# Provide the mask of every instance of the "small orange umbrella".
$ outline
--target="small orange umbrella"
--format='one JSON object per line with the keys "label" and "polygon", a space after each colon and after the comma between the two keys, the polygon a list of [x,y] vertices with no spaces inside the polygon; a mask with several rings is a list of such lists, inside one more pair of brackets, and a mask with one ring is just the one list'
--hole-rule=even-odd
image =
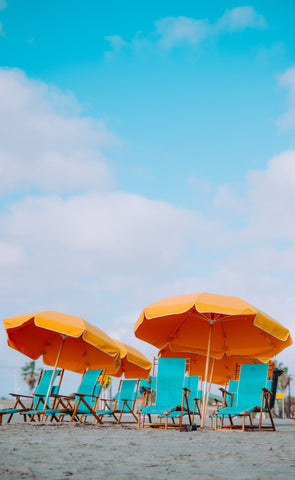
{"label": "small orange umbrella", "polygon": [[143,354],[133,347],[125,344],[117,340],[113,339],[113,341],[120,349],[121,364],[119,369],[115,373],[111,373],[111,375],[116,377],[120,377],[124,374],[126,379],[139,378],[148,378],[151,368],[152,364]]}
{"label": "small orange umbrella", "polygon": [[87,369],[93,370],[98,369],[113,368],[117,369],[120,365],[120,352],[118,347],[103,331],[82,319],[82,318],[53,311],[46,311],[37,313],[25,314],[4,319],[4,324],[7,334],[8,345],[35,360],[42,355],[44,364],[54,366],[52,377],[44,404],[47,405],[51,385],[57,368],[67,369],[81,374]]}
{"label": "small orange umbrella", "polygon": [[53,311],[44,311],[46,312],[33,313],[20,315],[4,319],[4,324],[7,334],[8,345],[35,360],[42,355],[44,364],[54,366],[82,374],[87,369],[119,368],[120,364],[120,349],[103,331],[79,317]]}
{"label": "small orange umbrella", "polygon": [[[265,357],[270,358],[277,354],[292,343],[290,331],[270,316],[238,297],[218,295],[207,293],[197,293],[170,297],[150,305],[143,310],[136,323],[134,329],[136,337],[149,342],[160,349],[167,346],[174,351],[198,353],[206,355],[205,386],[207,381],[210,357],[221,358],[225,353],[229,356],[243,356],[255,358]],[[205,418],[203,414],[201,425],[204,426]],[[203,399],[203,413],[205,397]]]}

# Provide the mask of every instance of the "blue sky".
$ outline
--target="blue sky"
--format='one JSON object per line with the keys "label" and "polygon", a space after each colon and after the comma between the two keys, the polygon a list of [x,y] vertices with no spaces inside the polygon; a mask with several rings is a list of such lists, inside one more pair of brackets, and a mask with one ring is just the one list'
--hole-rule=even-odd
{"label": "blue sky", "polygon": [[[1,134],[0,159],[0,264],[2,272],[1,309],[3,317],[29,311],[52,309],[83,316],[117,338],[141,347],[133,337],[132,326],[144,306],[166,296],[203,290],[240,296],[269,313],[292,329],[295,303],[294,258],[295,231],[293,217],[295,170],[295,60],[293,23],[295,8],[292,2],[254,1],[249,3],[224,1],[195,2],[75,1],[26,1],[0,0],[0,128]],[[3,366],[0,373],[6,377],[10,368],[17,369],[25,359],[7,348],[3,331],[1,343]],[[292,346],[279,357],[291,366],[295,358]],[[147,345],[145,353],[153,354]]]}

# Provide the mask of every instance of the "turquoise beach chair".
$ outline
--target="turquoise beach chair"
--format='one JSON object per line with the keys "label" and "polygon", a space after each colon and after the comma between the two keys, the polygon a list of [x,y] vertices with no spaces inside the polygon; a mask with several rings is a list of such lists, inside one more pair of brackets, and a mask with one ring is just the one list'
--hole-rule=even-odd
{"label": "turquoise beach chair", "polygon": [[156,389],[156,377],[154,376],[149,376],[149,380],[143,379],[141,379],[139,383],[139,391],[137,397],[137,398],[142,400],[142,407],[148,406],[148,405],[152,403],[153,397],[153,393]]}
{"label": "turquoise beach chair", "polygon": [[77,393],[75,393],[71,396],[57,395],[58,400],[54,408],[44,410],[44,414],[48,417],[51,416],[50,421],[54,420],[63,421],[65,416],[71,416],[70,421],[82,421],[88,416],[93,415],[99,423],[102,423],[96,414],[95,411],[98,400],[100,396],[102,387],[99,378],[103,373],[103,370],[87,370],[82,377]]}
{"label": "turquoise beach chair", "polygon": [[[183,417],[191,415],[190,424],[194,422],[195,415],[198,415],[201,419],[200,404],[202,395],[202,391],[199,388],[199,376],[186,376],[184,379],[184,391],[186,392],[188,401],[188,405],[184,404],[182,412],[177,409],[173,409],[170,413],[165,413],[161,415],[161,418],[165,418],[166,416],[173,421],[181,415]],[[183,423],[182,421],[182,426],[184,426]]]}
{"label": "turquoise beach chair", "polygon": [[189,389],[190,390],[188,400],[189,404],[189,408],[193,416],[193,420],[196,414],[200,416],[201,418],[200,405],[202,397],[202,391],[199,387],[199,377],[197,376],[187,376],[189,377],[185,377],[185,387]]}
{"label": "turquoise beach chair", "polygon": [[[258,428],[260,430],[264,429],[269,430],[275,430],[275,426],[272,417],[269,403],[271,392],[269,389],[271,383],[268,379],[268,364],[241,364],[240,377],[237,386],[236,393],[233,393],[231,405],[218,410],[216,416],[216,430],[224,428],[241,428],[242,430]],[[262,426],[262,415],[264,412],[268,414],[270,419],[271,425],[266,425]],[[252,417],[255,412],[259,412],[259,421],[258,425],[253,423]],[[234,425],[233,420],[234,417],[242,417],[242,425]],[[229,425],[225,425],[223,421],[226,417],[229,421]],[[218,419],[222,418],[222,423],[218,428]],[[249,425],[245,425],[246,418],[249,418]]]}
{"label": "turquoise beach chair", "polygon": [[234,395],[237,394],[238,388],[238,380],[230,380],[227,389],[222,387],[218,389],[223,393],[221,398],[215,395],[212,397],[215,403],[216,410],[210,415],[211,423],[211,428],[213,428],[213,420],[215,420],[215,429],[216,427],[216,417],[220,418],[222,425],[224,417],[223,410],[229,406],[231,407],[233,405]]}
{"label": "turquoise beach chair", "polygon": [[[186,407],[189,417],[189,421],[191,422],[188,405],[188,397],[187,390],[184,386],[186,359],[184,358],[158,358],[158,371],[156,379],[156,403],[147,407],[141,408],[139,412],[138,427],[143,428],[147,426],[154,427],[161,427],[176,426],[180,427],[182,423],[182,413]],[[168,425],[168,415],[178,410],[178,426],[174,423]],[[152,422],[152,415],[158,416],[159,422]],[[149,422],[145,422],[145,417],[148,416]],[[165,418],[165,423],[164,425],[161,418]]]}
{"label": "turquoise beach chair", "polygon": [[113,409],[111,406],[111,401],[103,400],[105,404],[105,408],[95,412],[101,418],[105,416],[105,415],[114,417],[116,423],[131,423],[127,418],[122,421],[123,414],[131,414],[136,422],[138,422],[138,418],[134,412],[136,403],[139,383],[139,380],[135,379],[125,379],[120,381],[118,391],[115,399]]}
{"label": "turquoise beach chair", "polygon": [[[15,397],[15,403],[12,408],[0,410],[0,425],[2,422],[2,417],[5,415],[9,415],[7,422],[9,424],[14,414],[18,413],[22,415],[25,422],[28,414],[32,418],[31,412],[35,414],[44,409],[44,404],[48,391],[50,383],[52,378],[53,370],[45,370],[41,369],[34,392],[31,396],[27,395],[17,394],[10,393],[11,396]],[[50,395],[58,393],[60,385],[63,375],[63,370],[56,370],[55,373],[51,388]],[[24,401],[30,399],[31,399],[31,406],[25,406]],[[58,385],[53,384],[58,376],[59,377],[59,381]]]}

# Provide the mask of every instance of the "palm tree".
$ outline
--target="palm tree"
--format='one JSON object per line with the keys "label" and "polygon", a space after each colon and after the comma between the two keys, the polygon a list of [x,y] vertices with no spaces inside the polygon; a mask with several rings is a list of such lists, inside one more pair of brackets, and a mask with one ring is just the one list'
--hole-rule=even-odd
{"label": "palm tree", "polygon": [[281,362],[276,365],[277,368],[284,371],[283,372],[278,378],[279,387],[285,398],[285,394],[288,386],[288,400],[287,407],[288,405],[287,417],[291,416],[290,415],[290,383],[292,379],[292,376],[288,375],[288,367],[286,366]]}
{"label": "palm tree", "polygon": [[29,387],[31,392],[32,392],[35,386],[39,373],[40,369],[36,369],[35,361],[32,361],[27,363],[23,366],[21,370],[21,374],[23,378],[24,383],[26,383]]}

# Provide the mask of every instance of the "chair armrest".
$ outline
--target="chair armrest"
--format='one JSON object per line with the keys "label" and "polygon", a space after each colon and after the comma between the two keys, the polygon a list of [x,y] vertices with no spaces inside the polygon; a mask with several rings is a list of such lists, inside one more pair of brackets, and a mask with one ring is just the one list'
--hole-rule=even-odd
{"label": "chair armrest", "polygon": [[74,395],[78,397],[88,397],[95,398],[99,398],[99,395],[95,395],[85,394],[75,393]]}
{"label": "chair armrest", "polygon": [[49,396],[56,398],[60,398],[68,400],[72,399],[72,401],[75,397],[74,396],[70,396],[59,394],[52,394]]}
{"label": "chair armrest", "polygon": [[223,403],[223,401],[219,399],[215,398],[212,398],[212,399],[216,404]]}
{"label": "chair armrest", "polygon": [[[41,397],[45,398],[46,396],[46,394],[34,394],[34,397]],[[49,398],[50,397],[54,396],[54,394],[49,394]]]}
{"label": "chair armrest", "polygon": [[165,410],[165,415],[169,415],[171,413],[175,411],[181,411],[182,408],[181,405],[176,405],[178,406],[173,407],[170,409],[166,411]]}
{"label": "chair armrest", "polygon": [[15,397],[18,397],[29,398],[31,399],[34,397],[32,396],[20,394],[10,393],[8,394]]}
{"label": "chair armrest", "polygon": [[223,394],[227,395],[231,395],[232,397],[233,393],[228,391],[222,387],[219,388],[219,389]]}
{"label": "chair armrest", "polygon": [[190,394],[191,390],[189,388],[185,387],[183,387],[183,391],[185,392],[189,392]]}

